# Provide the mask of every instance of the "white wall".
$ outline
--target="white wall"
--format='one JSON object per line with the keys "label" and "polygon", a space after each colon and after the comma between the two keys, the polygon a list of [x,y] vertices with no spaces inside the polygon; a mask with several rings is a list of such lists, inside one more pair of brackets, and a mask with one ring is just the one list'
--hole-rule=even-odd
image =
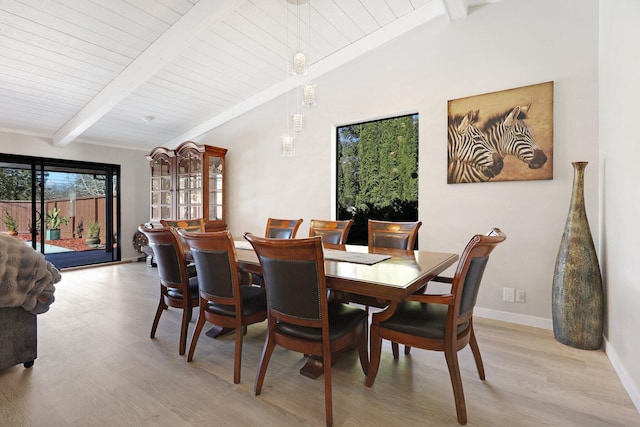
{"label": "white wall", "polygon": [[638,41],[640,37],[640,28],[637,24],[637,19],[640,15],[640,2],[633,0],[619,0],[615,2],[601,0],[600,33],[600,151],[602,215],[602,235],[601,250],[606,293],[606,345],[607,353],[635,404],[640,410],[640,342],[637,337],[640,320],[640,271],[638,238],[640,234],[640,199],[637,188],[638,180],[634,173],[639,169],[637,160],[640,155],[640,134],[637,129],[640,93],[640,60],[638,56]]}
{"label": "white wall", "polygon": [[[586,171],[585,196],[592,228],[598,224],[598,162],[597,113],[598,1],[514,0],[478,8],[462,21],[448,22],[443,18],[422,27],[336,70],[316,79],[319,105],[305,111],[307,121],[304,134],[298,138],[296,158],[280,158],[280,137],[286,129],[286,105],[284,96],[201,137],[198,141],[229,148],[228,167],[228,222],[230,230],[237,236],[248,230],[262,235],[267,216],[305,218],[302,228],[306,231],[309,219],[331,216],[332,140],[335,125],[417,111],[420,115],[420,164],[419,219],[423,221],[418,242],[423,249],[460,252],[471,236],[498,225],[508,236],[506,243],[495,251],[479,296],[480,314],[545,327],[551,326],[551,284],[555,260],[569,205],[573,172],[570,162],[580,160],[591,162]],[[555,81],[554,180],[447,185],[446,180],[447,100],[548,81]],[[502,287],[513,287],[527,292],[527,303],[520,304],[502,302]]]}
{"label": "white wall", "polygon": [[0,132],[0,153],[34,156],[48,158],[96,162],[121,165],[121,198],[122,260],[136,258],[140,256],[134,249],[132,243],[133,236],[139,224],[149,220],[149,165],[144,153],[136,150],[118,149],[112,149],[101,146],[78,143],[72,143],[63,147],[53,147],[50,139],[45,138]]}

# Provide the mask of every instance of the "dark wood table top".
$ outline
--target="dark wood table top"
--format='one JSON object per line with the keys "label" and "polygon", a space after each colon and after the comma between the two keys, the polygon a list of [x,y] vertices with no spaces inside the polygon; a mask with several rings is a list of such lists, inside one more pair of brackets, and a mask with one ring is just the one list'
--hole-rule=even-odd
{"label": "dark wood table top", "polygon": [[[423,251],[414,251],[379,248],[369,248],[365,246],[346,245],[340,246],[327,246],[327,248],[358,252],[390,255],[392,257],[371,265],[325,259],[325,273],[328,287],[333,291],[339,291],[391,301],[401,301],[424,286],[437,275],[441,273],[454,264],[458,259],[458,254]],[[262,273],[258,259],[254,251],[248,248],[245,241],[238,241],[236,250],[239,267],[256,274]]]}

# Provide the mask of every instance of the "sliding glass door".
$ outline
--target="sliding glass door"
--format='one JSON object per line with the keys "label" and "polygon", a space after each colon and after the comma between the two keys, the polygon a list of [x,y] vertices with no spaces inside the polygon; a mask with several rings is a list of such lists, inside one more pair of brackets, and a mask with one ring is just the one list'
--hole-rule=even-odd
{"label": "sliding glass door", "polygon": [[[16,228],[17,236],[42,254],[58,268],[75,267],[121,260],[119,241],[119,206],[120,170],[118,165],[101,164],[0,154],[0,215],[3,219],[4,231],[9,232],[9,228]],[[17,227],[8,227],[6,218],[11,218]]]}

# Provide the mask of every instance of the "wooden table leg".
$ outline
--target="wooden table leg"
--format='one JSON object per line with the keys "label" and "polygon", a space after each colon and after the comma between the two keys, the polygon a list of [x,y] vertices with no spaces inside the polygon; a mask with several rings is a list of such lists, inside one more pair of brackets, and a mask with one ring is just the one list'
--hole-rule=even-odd
{"label": "wooden table leg", "polygon": [[[205,333],[205,335],[211,338],[218,338],[225,335],[229,334],[235,331],[235,328],[222,327],[217,325],[215,325]],[[247,327],[243,325],[243,335],[246,335],[247,331]]]}
{"label": "wooden table leg", "polygon": [[211,338],[218,338],[225,335],[229,334],[236,330],[233,328],[222,327],[220,326],[215,325],[205,333],[205,335]]}
{"label": "wooden table leg", "polygon": [[[308,357],[306,362],[304,366],[300,369],[300,374],[311,379],[315,379],[321,376],[324,372],[324,366],[323,359],[319,356],[312,355]],[[332,366],[334,366],[338,359],[342,351],[340,351],[332,354],[331,358],[332,362]]]}
{"label": "wooden table leg", "polygon": [[324,370],[323,361],[319,356],[309,356],[304,366],[300,370],[300,374],[311,379],[315,379],[322,375]]}

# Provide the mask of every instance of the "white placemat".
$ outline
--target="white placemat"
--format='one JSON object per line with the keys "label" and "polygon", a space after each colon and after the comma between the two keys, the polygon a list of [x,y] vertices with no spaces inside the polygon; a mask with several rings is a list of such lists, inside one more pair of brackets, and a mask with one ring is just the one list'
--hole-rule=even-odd
{"label": "white placemat", "polygon": [[248,241],[244,240],[235,240],[234,243],[236,249],[243,250],[253,250],[253,248],[251,244]]}
{"label": "white placemat", "polygon": [[339,261],[355,263],[361,264],[372,265],[390,258],[390,255],[375,254],[355,252],[351,252],[324,248],[324,255],[325,259]]}
{"label": "white placemat", "polygon": [[[324,255],[325,259],[330,260],[355,263],[361,264],[372,265],[390,258],[390,255],[364,253],[358,252],[353,252],[324,248]],[[234,241],[236,249],[241,250],[251,250],[253,249],[251,245],[248,241],[243,241],[238,240]]]}

